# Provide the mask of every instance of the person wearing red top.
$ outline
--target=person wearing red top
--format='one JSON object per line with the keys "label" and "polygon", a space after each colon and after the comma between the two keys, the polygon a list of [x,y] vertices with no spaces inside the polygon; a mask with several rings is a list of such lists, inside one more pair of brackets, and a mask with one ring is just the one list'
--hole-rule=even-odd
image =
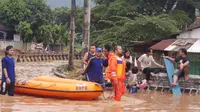
{"label": "person wearing red top", "polygon": [[[108,65],[108,61],[110,58],[111,57],[115,54],[112,52],[111,53],[111,49],[110,45],[104,45],[103,52],[104,53],[103,57],[105,61],[104,60],[105,64],[106,65],[107,65],[106,67],[105,65],[106,69],[105,67],[105,73],[107,73],[107,72]],[[104,75],[104,80],[107,82],[106,85],[111,86],[110,80],[105,76]]]}
{"label": "person wearing red top", "polygon": [[105,58],[108,60],[111,59],[109,58],[115,54],[111,52],[111,47],[109,45],[105,45],[103,50]]}
{"label": "person wearing red top", "polygon": [[121,58],[122,54],[122,47],[120,46],[116,46],[114,49],[114,55],[113,55],[109,58],[107,71],[106,72],[106,78],[110,79],[114,89],[115,93],[114,99],[117,101],[121,101],[121,97],[125,92],[125,87],[124,83],[125,77],[125,69],[126,65],[124,60]]}

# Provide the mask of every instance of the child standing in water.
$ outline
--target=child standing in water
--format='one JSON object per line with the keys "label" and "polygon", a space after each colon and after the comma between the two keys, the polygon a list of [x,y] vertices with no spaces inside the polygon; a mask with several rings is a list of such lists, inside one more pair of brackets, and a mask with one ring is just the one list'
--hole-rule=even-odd
{"label": "child standing in water", "polygon": [[128,80],[129,90],[129,92],[133,91],[131,92],[136,92],[136,88],[144,89],[146,86],[146,79],[142,80],[143,81],[138,81],[137,78],[138,68],[137,67],[133,67],[132,70],[132,72]]}
{"label": "child standing in water", "polygon": [[5,55],[6,56],[2,58],[2,76],[1,91],[0,90],[1,94],[5,95],[7,92],[9,96],[14,96],[15,79],[15,64],[13,56],[12,58],[13,52],[13,46],[10,45],[6,47]]}

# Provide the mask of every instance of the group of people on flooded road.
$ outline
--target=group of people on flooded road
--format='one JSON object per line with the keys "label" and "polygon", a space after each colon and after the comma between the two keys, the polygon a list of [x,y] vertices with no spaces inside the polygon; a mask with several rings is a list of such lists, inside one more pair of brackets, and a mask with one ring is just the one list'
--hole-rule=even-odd
{"label": "group of people on flooded road", "polygon": [[[129,92],[131,87],[137,87],[143,89],[146,87],[147,83],[153,83],[153,82],[150,78],[150,76],[154,76],[165,68],[164,66],[159,64],[154,60],[153,55],[153,50],[149,48],[149,49],[146,50],[145,54],[141,55],[137,60],[131,56],[131,52],[128,50],[123,51],[121,46],[115,46],[112,53],[111,48],[109,45],[105,45],[103,49],[101,48],[97,48],[94,44],[90,46],[90,50],[84,55],[83,62],[85,65],[83,75],[85,75],[87,81],[90,81],[95,82],[101,84],[104,89],[105,85],[105,81],[110,82],[111,82],[112,86],[113,86],[115,95],[114,98],[117,102],[121,100],[121,97],[124,93],[126,88],[125,84],[128,88],[129,86]],[[169,85],[173,86],[177,86],[176,85],[177,80],[181,77],[184,77],[187,81],[189,77],[188,78],[189,69],[188,67],[190,62],[187,56],[187,50],[183,48],[179,49],[179,54],[178,58],[174,58],[167,56],[163,57],[175,62],[179,63],[178,64],[177,68],[174,73],[174,82]],[[137,80],[138,71],[139,72],[143,72],[141,73],[145,74],[146,78],[140,81]],[[158,66],[155,68],[152,66],[154,65]],[[124,84],[126,79],[128,83]],[[102,74],[105,72],[105,75]]]}
{"label": "group of people on flooded road", "polygon": [[[117,102],[121,100],[121,96],[125,93],[126,87],[127,84],[130,88],[134,86],[142,89],[145,88],[147,83],[151,83],[153,82],[150,78],[150,76],[154,76],[162,70],[164,66],[159,64],[154,60],[153,55],[153,49],[147,49],[145,54],[142,55],[137,59],[131,56],[131,52],[128,50],[123,51],[121,46],[115,46],[112,50],[111,46],[107,45],[104,46],[103,49],[99,47],[98,48],[92,43],[88,52],[84,55],[83,59],[83,63],[85,64],[84,70],[82,74],[84,75],[87,81],[95,82],[101,84],[104,89],[105,85],[105,82],[110,82],[114,88],[115,94],[114,98]],[[4,95],[7,94],[10,96],[14,96],[15,78],[15,62],[13,56],[13,46],[7,46],[5,52],[5,56],[1,59],[2,65],[2,77],[0,93]],[[190,78],[188,77],[189,71],[189,67],[190,61],[187,55],[187,50],[182,47],[179,51],[179,55],[176,59],[168,56],[163,57],[178,63],[177,69],[175,71],[173,76],[174,80],[170,85],[175,87],[179,78],[184,77],[186,81]],[[146,78],[140,81],[137,80],[138,71],[146,74]],[[152,66],[154,64],[159,68],[153,68]],[[126,79],[128,83],[125,84]]]}

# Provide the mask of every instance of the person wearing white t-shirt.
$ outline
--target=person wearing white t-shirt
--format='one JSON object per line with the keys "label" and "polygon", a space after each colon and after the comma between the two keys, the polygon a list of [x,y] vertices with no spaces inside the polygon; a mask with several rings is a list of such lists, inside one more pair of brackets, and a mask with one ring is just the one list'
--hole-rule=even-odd
{"label": "person wearing white t-shirt", "polygon": [[146,80],[151,83],[153,82],[150,80],[150,75],[155,76],[156,72],[157,73],[161,71],[157,68],[152,68],[152,64],[154,64],[159,67],[162,68],[164,68],[164,66],[157,63],[154,59],[152,55],[153,54],[153,50],[152,49],[148,49],[146,53],[139,57],[138,62],[138,71],[142,71],[146,76]]}

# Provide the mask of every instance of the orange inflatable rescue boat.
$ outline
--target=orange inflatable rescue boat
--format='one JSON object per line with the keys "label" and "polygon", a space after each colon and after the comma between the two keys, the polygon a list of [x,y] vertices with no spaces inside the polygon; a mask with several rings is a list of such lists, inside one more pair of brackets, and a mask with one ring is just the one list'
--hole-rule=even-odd
{"label": "orange inflatable rescue boat", "polygon": [[82,81],[67,79],[58,78],[54,77],[42,76],[40,76],[33,79],[34,80],[22,81],[18,81],[15,86],[15,92],[21,94],[33,95],[38,96],[44,97],[63,98],[75,100],[93,100],[101,95],[103,91],[102,87],[99,84],[91,82]]}
{"label": "orange inflatable rescue boat", "polygon": [[55,77],[45,76],[39,76],[32,79],[34,80],[47,82],[51,82],[64,83],[84,83],[82,82],[89,84],[93,83],[92,82],[82,81],[81,80],[67,79]]}

